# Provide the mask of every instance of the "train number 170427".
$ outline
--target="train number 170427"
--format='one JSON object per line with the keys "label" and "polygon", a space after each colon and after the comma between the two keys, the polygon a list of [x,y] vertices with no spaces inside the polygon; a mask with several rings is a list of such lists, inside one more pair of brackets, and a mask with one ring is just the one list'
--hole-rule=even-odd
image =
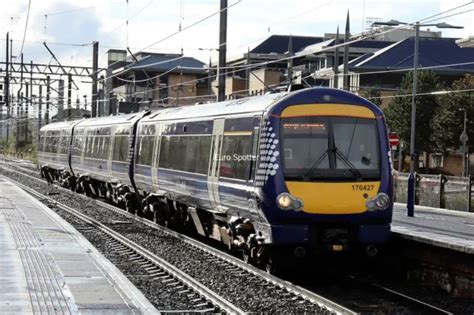
{"label": "train number 170427", "polygon": [[353,192],[354,191],[372,191],[374,189],[374,185],[366,184],[359,184],[355,185],[352,185]]}

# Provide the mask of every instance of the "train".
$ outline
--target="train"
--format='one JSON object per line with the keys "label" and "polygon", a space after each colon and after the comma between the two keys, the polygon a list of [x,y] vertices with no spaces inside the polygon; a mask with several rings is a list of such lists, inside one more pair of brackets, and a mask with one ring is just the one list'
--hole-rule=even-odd
{"label": "train", "polygon": [[52,123],[41,128],[38,157],[42,175],[80,193],[104,198],[126,209],[165,225],[192,230],[205,237],[217,240],[230,249],[241,252],[245,260],[260,266],[271,266],[290,257],[305,257],[325,253],[359,251],[372,256],[389,240],[393,205],[392,165],[386,123],[381,109],[364,98],[342,90],[319,87],[264,95],[215,103],[170,108],[131,114]]}

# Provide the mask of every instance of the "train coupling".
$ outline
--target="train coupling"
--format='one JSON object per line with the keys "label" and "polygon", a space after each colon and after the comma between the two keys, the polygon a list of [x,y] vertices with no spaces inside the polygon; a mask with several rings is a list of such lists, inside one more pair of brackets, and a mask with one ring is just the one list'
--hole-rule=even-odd
{"label": "train coupling", "polygon": [[370,257],[375,257],[378,253],[378,248],[375,246],[370,244],[366,246],[366,254]]}

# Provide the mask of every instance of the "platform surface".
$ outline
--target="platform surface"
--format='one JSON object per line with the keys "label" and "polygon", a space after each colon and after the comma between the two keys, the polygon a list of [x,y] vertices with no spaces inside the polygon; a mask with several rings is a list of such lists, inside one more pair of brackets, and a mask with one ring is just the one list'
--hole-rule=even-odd
{"label": "platform surface", "polygon": [[109,261],[101,254],[76,230],[53,211],[0,175],[0,314],[153,314],[158,313],[154,307],[132,283]]}
{"label": "platform surface", "polygon": [[408,217],[406,214],[406,205],[397,203],[394,206],[392,226],[391,231],[398,237],[413,240],[470,254],[474,254],[474,213],[471,213],[459,211],[418,206],[415,206],[414,217]]}

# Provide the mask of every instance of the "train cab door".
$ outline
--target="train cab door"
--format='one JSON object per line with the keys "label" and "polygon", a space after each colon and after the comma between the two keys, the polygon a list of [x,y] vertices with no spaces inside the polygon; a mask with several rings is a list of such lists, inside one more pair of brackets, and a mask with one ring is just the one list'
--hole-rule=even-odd
{"label": "train cab door", "polygon": [[219,211],[221,207],[220,208],[219,187],[219,181],[220,157],[222,146],[224,130],[224,125],[225,119],[215,119],[214,123],[211,144],[210,160],[207,180],[208,186],[209,199],[212,209]]}

